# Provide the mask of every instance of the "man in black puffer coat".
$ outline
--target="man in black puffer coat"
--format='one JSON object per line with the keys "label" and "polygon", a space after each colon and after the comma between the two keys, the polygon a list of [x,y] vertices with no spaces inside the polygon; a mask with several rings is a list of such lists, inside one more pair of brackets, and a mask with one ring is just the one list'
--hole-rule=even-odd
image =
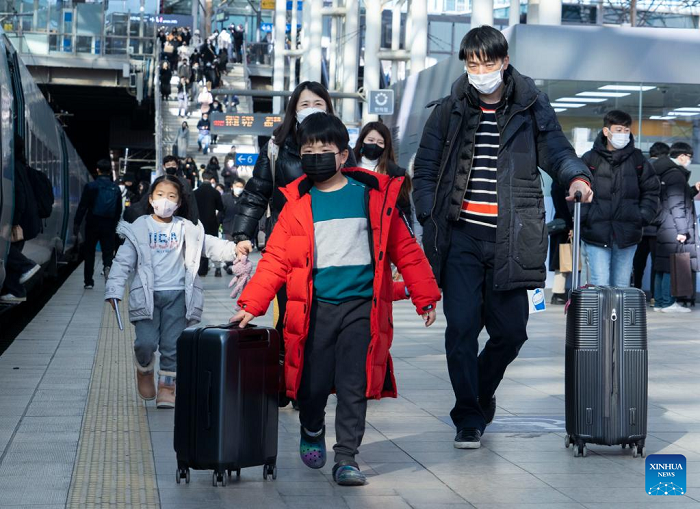
{"label": "man in black puffer coat", "polygon": [[[508,366],[516,357],[527,336],[529,307],[527,289],[544,286],[547,249],[544,202],[539,166],[573,194],[580,190],[584,201],[591,200],[590,174],[565,137],[546,95],[539,91],[531,79],[521,75],[509,65],[507,41],[499,31],[487,25],[470,30],[461,43],[460,59],[465,61],[469,72],[454,82],[451,95],[439,100],[425,127],[414,165],[414,200],[418,219],[423,226],[424,249],[444,293],[445,315],[447,319],[446,350],[449,373],[457,401],[450,415],[457,429],[454,446],[463,449],[477,449],[486,426],[493,418],[496,406],[494,394]],[[478,357],[478,335],[485,325],[491,337]]]}
{"label": "man in black puffer coat", "polygon": [[699,244],[697,228],[697,220],[693,198],[700,190],[700,183],[689,186],[690,172],[687,168],[693,158],[693,149],[688,143],[678,142],[672,145],[668,156],[661,157],[654,162],[654,167],[661,182],[661,205],[659,214],[654,222],[658,225],[656,245],[656,258],[654,268],[656,273],[655,288],[655,305],[654,310],[668,313],[681,312],[690,312],[690,309],[679,306],[671,295],[670,258],[674,253],[686,252],[690,254],[692,272],[698,272],[698,256]]}
{"label": "man in black puffer coat", "polygon": [[593,174],[592,186],[595,196],[591,204],[583,205],[581,213],[582,236],[589,265],[591,284],[604,286],[629,287],[633,266],[633,259],[637,244],[641,241],[644,227],[650,224],[657,214],[659,193],[659,182],[652,166],[635,146],[630,130],[632,119],[627,113],[613,109],[604,117],[604,127],[595,140],[593,149],[581,157]]}

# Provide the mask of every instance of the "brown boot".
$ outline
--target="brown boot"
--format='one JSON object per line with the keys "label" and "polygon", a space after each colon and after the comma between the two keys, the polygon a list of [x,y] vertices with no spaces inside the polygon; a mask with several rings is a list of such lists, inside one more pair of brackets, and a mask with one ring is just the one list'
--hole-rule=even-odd
{"label": "brown boot", "polygon": [[174,372],[159,371],[158,390],[156,405],[158,409],[172,409],[175,407],[176,389],[176,373]]}
{"label": "brown boot", "polygon": [[154,377],[155,355],[152,359],[148,366],[144,367],[140,365],[134,354],[134,360],[136,368],[136,377],[137,389],[140,397],[145,400],[153,400],[156,396],[156,391]]}

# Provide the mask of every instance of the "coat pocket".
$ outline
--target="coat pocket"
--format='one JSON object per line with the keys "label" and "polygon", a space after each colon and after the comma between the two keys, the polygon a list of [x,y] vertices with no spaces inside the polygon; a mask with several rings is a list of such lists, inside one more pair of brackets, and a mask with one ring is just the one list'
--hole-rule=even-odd
{"label": "coat pocket", "polygon": [[192,295],[192,302],[189,317],[190,320],[196,320],[197,322],[201,321],[202,313],[203,315],[204,299],[204,290],[201,282],[198,277],[196,277],[193,284]]}
{"label": "coat pocket", "polygon": [[547,240],[546,229],[544,219],[544,212],[539,210],[515,209],[514,244],[515,247],[513,255],[516,262],[524,269],[538,269],[542,268],[545,262],[547,253]]}
{"label": "coat pocket", "polygon": [[130,315],[142,315],[146,313],[146,306],[147,308],[145,289],[141,283],[135,281],[133,286],[130,287],[129,292],[129,311]]}

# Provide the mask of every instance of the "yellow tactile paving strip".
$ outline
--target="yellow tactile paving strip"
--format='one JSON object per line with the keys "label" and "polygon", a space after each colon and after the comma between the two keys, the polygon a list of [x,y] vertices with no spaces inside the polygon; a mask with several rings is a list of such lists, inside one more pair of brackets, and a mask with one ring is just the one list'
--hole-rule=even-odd
{"label": "yellow tactile paving strip", "polygon": [[123,507],[160,508],[152,447],[146,409],[136,392],[134,379],[133,350],[134,328],[126,319],[128,315],[124,305],[120,307],[125,330],[119,331],[114,313],[109,305],[105,304],[103,311],[102,324],[84,419],[67,504],[70,508],[111,507],[119,508]]}

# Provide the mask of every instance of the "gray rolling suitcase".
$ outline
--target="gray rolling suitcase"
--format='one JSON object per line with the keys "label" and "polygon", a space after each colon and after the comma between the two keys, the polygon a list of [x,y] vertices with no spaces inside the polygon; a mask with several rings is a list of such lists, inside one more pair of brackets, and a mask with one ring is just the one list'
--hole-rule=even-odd
{"label": "gray rolling suitcase", "polygon": [[586,443],[631,447],[633,457],[646,455],[648,362],[647,341],[646,300],[643,291],[633,288],[593,287],[580,288],[578,268],[580,240],[580,197],[577,196],[574,215],[573,276],[571,298],[567,310],[565,360],[566,447],[573,446],[574,456],[587,456]]}

